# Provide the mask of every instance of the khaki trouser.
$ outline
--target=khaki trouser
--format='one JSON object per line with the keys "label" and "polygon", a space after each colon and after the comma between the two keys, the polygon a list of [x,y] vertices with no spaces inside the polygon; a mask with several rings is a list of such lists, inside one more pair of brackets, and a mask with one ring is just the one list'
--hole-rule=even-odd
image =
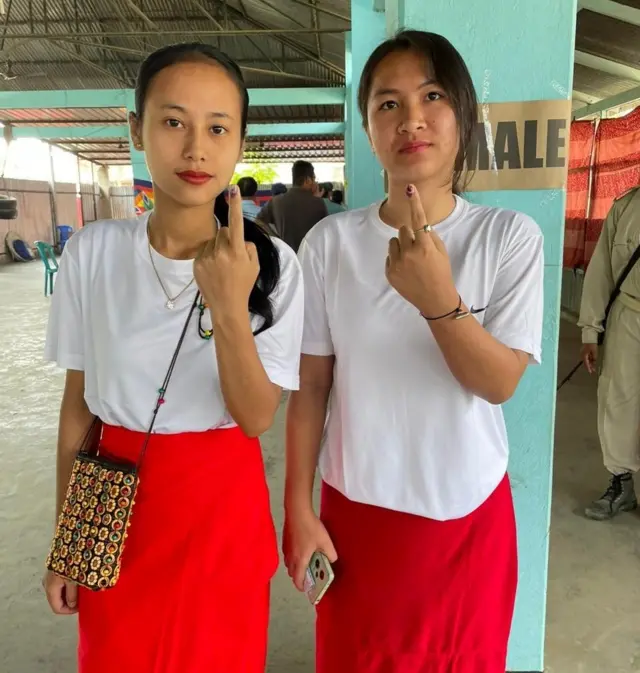
{"label": "khaki trouser", "polygon": [[605,466],[612,474],[640,471],[640,302],[624,294],[615,302],[608,320],[601,372],[598,384],[598,430]]}

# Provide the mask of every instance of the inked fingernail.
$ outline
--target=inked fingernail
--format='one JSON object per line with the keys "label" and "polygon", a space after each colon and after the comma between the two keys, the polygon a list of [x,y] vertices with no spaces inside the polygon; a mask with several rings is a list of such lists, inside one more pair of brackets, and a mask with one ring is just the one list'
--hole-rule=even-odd
{"label": "inked fingernail", "polygon": [[414,195],[415,189],[413,185],[408,185],[406,189],[406,193],[408,197],[410,197]]}
{"label": "inked fingernail", "polygon": [[237,185],[233,185],[230,189],[230,194],[233,198],[234,197],[236,196],[238,192],[238,188]]}

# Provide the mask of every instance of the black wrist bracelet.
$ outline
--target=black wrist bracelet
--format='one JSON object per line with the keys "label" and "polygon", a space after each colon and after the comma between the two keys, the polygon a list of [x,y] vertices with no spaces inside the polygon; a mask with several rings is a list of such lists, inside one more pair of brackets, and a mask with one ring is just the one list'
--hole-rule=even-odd
{"label": "black wrist bracelet", "polygon": [[458,299],[459,299],[457,307],[453,310],[440,316],[432,317],[426,316],[420,312],[420,316],[429,322],[437,321],[449,317],[453,316],[455,320],[463,319],[471,315],[482,313],[486,310],[486,307],[477,309],[473,308],[473,305],[468,311],[462,310],[462,299],[459,294]]}
{"label": "black wrist bracelet", "polygon": [[423,318],[429,322],[437,321],[448,317],[455,316],[457,320],[459,318],[466,317],[469,313],[461,309],[462,303],[462,299],[459,294],[458,299],[459,299],[457,307],[451,311],[442,315],[433,317],[427,316],[422,313],[420,314]]}

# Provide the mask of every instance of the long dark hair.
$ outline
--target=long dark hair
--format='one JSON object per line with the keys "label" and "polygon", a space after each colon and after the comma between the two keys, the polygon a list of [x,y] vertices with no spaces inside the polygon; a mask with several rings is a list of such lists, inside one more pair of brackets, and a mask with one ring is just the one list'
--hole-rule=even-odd
{"label": "long dark hair", "polygon": [[[164,47],[150,54],[141,65],[138,74],[135,91],[136,117],[140,123],[143,119],[145,104],[150,84],[155,76],[166,67],[187,62],[203,62],[212,61],[224,69],[237,86],[242,102],[241,133],[242,139],[246,134],[249,103],[249,96],[240,67],[223,52],[207,44],[199,43],[184,43]],[[254,221],[244,218],[245,240],[256,245],[260,266],[259,275],[250,295],[248,306],[250,313],[263,319],[254,334],[256,335],[270,328],[275,320],[271,297],[279,282],[281,273],[279,253],[272,239]],[[214,213],[223,226],[228,226],[229,220],[228,214],[229,210],[223,191],[215,200]]]}
{"label": "long dark hair", "polygon": [[454,166],[452,180],[453,192],[458,194],[464,191],[468,177],[465,173],[465,163],[470,152],[477,121],[477,96],[470,73],[461,55],[447,39],[439,34],[415,30],[404,30],[377,46],[365,64],[360,80],[358,94],[358,106],[366,129],[368,102],[376,69],[385,58],[394,53],[411,51],[425,58],[431,66],[433,77],[444,90],[451,102],[457,122],[459,139],[459,147]]}
{"label": "long dark hair", "polygon": [[[280,260],[277,248],[267,233],[253,221],[245,217],[244,222],[245,241],[254,243],[256,246],[260,269],[259,275],[249,297],[249,309],[251,313],[262,318],[262,323],[254,333],[256,335],[267,329],[273,324],[274,316],[270,296],[276,288],[280,277]],[[215,199],[214,213],[223,227],[229,225],[229,208],[224,191]]]}

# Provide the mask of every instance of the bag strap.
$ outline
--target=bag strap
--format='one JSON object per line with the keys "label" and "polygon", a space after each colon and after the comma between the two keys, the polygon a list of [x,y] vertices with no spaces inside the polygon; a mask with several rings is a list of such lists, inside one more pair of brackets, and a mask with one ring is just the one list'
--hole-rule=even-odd
{"label": "bag strap", "polygon": [[158,391],[158,395],[154,409],[152,413],[152,417],[137,463],[136,469],[139,470],[143,461],[156,420],[160,408],[165,401],[164,397],[170,380],[190,322],[194,312],[199,303],[201,293],[197,292],[188,314],[163,382]]}
{"label": "bag strap", "polygon": [[[199,304],[201,293],[197,292],[188,314],[165,376],[162,384],[158,391],[158,395],[155,406],[152,413],[152,418],[145,436],[145,440],[136,465],[136,469],[139,470],[148,446],[149,441],[154,427],[159,410],[165,400],[164,398],[170,380],[190,322],[196,308]],[[97,447],[90,441],[97,426],[101,419],[96,415],[93,419],[92,423],[84,437],[79,453],[85,455],[93,455],[97,454]]]}
{"label": "bag strap", "polygon": [[95,431],[100,422],[101,422],[99,416],[94,416],[91,424],[88,430],[83,439],[79,452],[79,454],[86,455],[91,455],[95,456],[97,453],[97,449],[96,444],[91,441],[93,437]]}

